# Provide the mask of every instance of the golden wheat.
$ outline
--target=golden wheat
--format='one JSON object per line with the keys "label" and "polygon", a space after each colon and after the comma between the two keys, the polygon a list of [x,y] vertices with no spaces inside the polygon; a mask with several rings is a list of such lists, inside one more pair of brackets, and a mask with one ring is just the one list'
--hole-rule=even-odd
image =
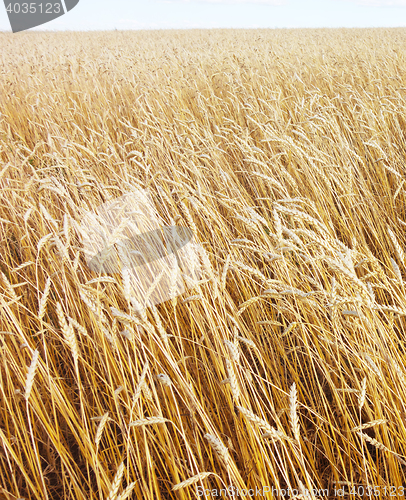
{"label": "golden wheat", "polygon": [[[405,29],[355,30],[222,30],[0,34],[2,62],[0,77],[0,274],[0,401],[0,497],[81,500],[115,499],[197,498],[199,484],[218,489],[231,484],[242,490],[259,486],[296,487],[302,496],[306,487],[330,488],[333,483],[406,485],[405,369],[406,288],[404,283],[406,210],[405,167],[406,89]],[[161,226],[186,225],[194,235],[185,260],[172,253],[168,265],[158,259],[143,267],[149,285],[142,289],[121,245],[132,227],[120,204],[110,213],[112,228],[100,235],[93,232],[99,224],[98,208],[131,193],[145,206],[140,190],[146,191]],[[91,252],[84,242],[94,237],[102,243],[101,262],[115,245],[121,253],[122,268],[110,274],[90,269]],[[190,279],[187,266],[202,270],[198,281]],[[95,228],[82,224],[91,211]],[[132,213],[145,223],[146,211]]]}

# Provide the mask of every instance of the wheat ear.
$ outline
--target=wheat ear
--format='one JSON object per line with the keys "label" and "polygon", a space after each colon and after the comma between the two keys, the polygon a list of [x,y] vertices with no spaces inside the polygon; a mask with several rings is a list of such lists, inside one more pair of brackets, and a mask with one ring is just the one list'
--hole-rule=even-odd
{"label": "wheat ear", "polygon": [[112,483],[110,492],[107,498],[107,500],[114,500],[117,498],[118,490],[120,486],[124,472],[125,468],[124,462],[122,462],[118,468],[115,476]]}
{"label": "wheat ear", "polygon": [[249,421],[258,427],[266,432],[271,433],[275,430],[271,427],[269,423],[259,417],[251,411],[243,407],[239,406],[237,406],[237,408],[247,419]]}
{"label": "wheat ear", "polygon": [[182,482],[177,484],[172,487],[172,491],[176,491],[185,488],[198,482],[215,473],[209,472],[202,472],[187,479]]}
{"label": "wheat ear", "polygon": [[390,453],[394,453],[384,445],[376,440],[377,439],[373,438],[366,434],[359,431],[356,433],[363,439],[369,443],[382,451],[385,451]]}
{"label": "wheat ear", "polygon": [[361,410],[365,403],[366,397],[366,388],[367,378],[365,377],[362,381],[361,385],[361,389],[358,396],[359,409],[361,412]]}
{"label": "wheat ear", "polygon": [[48,276],[45,286],[43,294],[39,303],[38,317],[41,322],[46,310],[47,301],[49,296],[51,283],[51,278],[49,277]]}
{"label": "wheat ear", "polygon": [[132,491],[135,487],[137,483],[135,482],[131,482],[133,483],[130,483],[118,498],[118,500],[125,500],[128,498]]}
{"label": "wheat ear", "polygon": [[148,425],[159,424],[168,422],[169,420],[165,418],[161,417],[148,417],[148,418],[136,420],[137,421],[130,422],[129,426],[132,427],[138,427]]}
{"label": "wheat ear", "polygon": [[290,407],[290,418],[292,430],[295,438],[299,443],[300,435],[300,429],[299,420],[297,412],[297,405],[298,407],[297,398],[297,392],[296,385],[297,384],[293,383],[290,390],[290,395],[289,399]]}
{"label": "wheat ear", "polygon": [[405,265],[405,255],[401,246],[395,235],[392,230],[388,227],[387,230],[390,237],[395,248],[395,251],[398,258],[403,265]]}
{"label": "wheat ear", "polygon": [[149,365],[148,360],[145,364],[143,369],[138,383],[134,393],[133,400],[134,404],[137,401],[141,393],[141,391],[145,383],[145,380],[147,372],[149,368]]}
{"label": "wheat ear", "polygon": [[220,280],[220,289],[223,293],[225,291],[226,285],[226,280],[227,274],[230,264],[231,259],[231,255],[229,253],[226,258],[226,262],[225,262]]}
{"label": "wheat ear", "polygon": [[281,243],[283,239],[283,235],[282,226],[281,220],[278,213],[276,209],[274,207],[273,212],[273,216],[275,229],[278,242],[279,243]]}
{"label": "wheat ear", "polygon": [[232,394],[235,401],[238,402],[240,397],[240,391],[238,383],[236,374],[233,367],[232,363],[230,360],[226,359],[226,367],[228,376],[228,380],[230,384]]}
{"label": "wheat ear", "polygon": [[237,337],[235,337],[236,341],[232,342],[226,339],[225,338],[224,343],[227,347],[231,358],[235,363],[239,363],[240,354],[238,346],[238,341]]}
{"label": "wheat ear", "polygon": [[209,434],[205,434],[204,437],[209,443],[212,448],[215,452],[218,457],[223,463],[227,468],[231,460],[230,459],[228,449],[216,436]]}
{"label": "wheat ear", "polygon": [[44,245],[50,240],[53,235],[53,233],[49,233],[41,238],[38,242],[37,247],[37,253],[39,254]]}
{"label": "wheat ear", "polygon": [[25,389],[25,399],[28,400],[31,392],[34,380],[35,374],[38,364],[39,356],[39,352],[38,350],[34,350],[32,357],[31,363],[28,369],[26,380]]}
{"label": "wheat ear", "polygon": [[103,416],[97,428],[95,438],[95,443],[98,448],[99,443],[100,443],[103,432],[106,424],[109,419],[109,412],[106,412]]}
{"label": "wheat ear", "polygon": [[384,424],[388,422],[388,420],[384,419],[378,419],[380,420],[376,420],[368,422],[352,429],[352,432],[360,431],[365,429],[373,427],[379,425]]}
{"label": "wheat ear", "polygon": [[17,301],[18,297],[11,284],[6,276],[2,271],[1,274],[6,285],[6,287],[11,296],[15,301],[16,299]]}
{"label": "wheat ear", "polygon": [[236,312],[237,317],[241,315],[249,306],[257,302],[263,298],[260,296],[255,296],[242,303],[239,307],[237,314]]}
{"label": "wheat ear", "polygon": [[71,349],[75,364],[78,362],[79,356],[79,350],[76,337],[74,331],[72,321],[68,324],[65,318],[65,316],[60,302],[57,302],[56,306],[56,310],[58,318],[59,323],[66,341]]}

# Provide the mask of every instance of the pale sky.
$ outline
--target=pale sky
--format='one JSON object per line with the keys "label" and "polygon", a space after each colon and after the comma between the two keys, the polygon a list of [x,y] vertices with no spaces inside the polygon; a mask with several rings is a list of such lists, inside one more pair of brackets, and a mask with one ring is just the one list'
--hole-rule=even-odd
{"label": "pale sky", "polygon": [[[34,29],[41,30],[74,30],[153,29],[220,28],[302,28],[327,27],[406,27],[406,0],[80,0],[79,4],[72,10],[63,16]],[[4,3],[0,1],[0,31],[11,31]]]}

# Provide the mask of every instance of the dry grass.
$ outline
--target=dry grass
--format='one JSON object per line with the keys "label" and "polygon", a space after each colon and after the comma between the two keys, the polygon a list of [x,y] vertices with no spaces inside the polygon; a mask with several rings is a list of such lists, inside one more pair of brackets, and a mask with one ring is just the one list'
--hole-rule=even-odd
{"label": "dry grass", "polygon": [[[220,487],[330,488],[339,485],[403,486],[406,482],[405,266],[406,30],[310,30],[0,34],[0,226],[1,236],[0,269],[0,497],[8,499],[136,499],[198,498],[197,486]],[[205,272],[199,286],[149,310],[132,306],[126,275],[102,280],[86,266],[77,226],[83,212],[125,194],[132,185],[148,189],[163,220],[190,227],[205,250],[200,257]]]}

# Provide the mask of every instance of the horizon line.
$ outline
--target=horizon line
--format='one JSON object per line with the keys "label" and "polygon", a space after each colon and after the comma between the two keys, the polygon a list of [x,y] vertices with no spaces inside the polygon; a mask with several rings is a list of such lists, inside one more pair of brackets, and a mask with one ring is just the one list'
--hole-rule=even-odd
{"label": "horizon line", "polygon": [[44,29],[40,30],[32,29],[27,30],[17,33],[13,33],[11,29],[0,29],[0,33],[8,33],[16,35],[20,33],[49,33],[72,32],[84,33],[85,32],[107,32],[142,31],[204,31],[227,30],[243,30],[247,31],[262,30],[301,30],[305,29],[308,30],[325,29],[329,30],[356,29],[406,29],[406,23],[405,25],[395,26],[343,26],[339,27],[325,26],[316,26],[312,27],[307,26],[299,27],[221,27],[211,28],[207,27],[173,28],[110,28],[104,29],[100,28],[76,29]]}

